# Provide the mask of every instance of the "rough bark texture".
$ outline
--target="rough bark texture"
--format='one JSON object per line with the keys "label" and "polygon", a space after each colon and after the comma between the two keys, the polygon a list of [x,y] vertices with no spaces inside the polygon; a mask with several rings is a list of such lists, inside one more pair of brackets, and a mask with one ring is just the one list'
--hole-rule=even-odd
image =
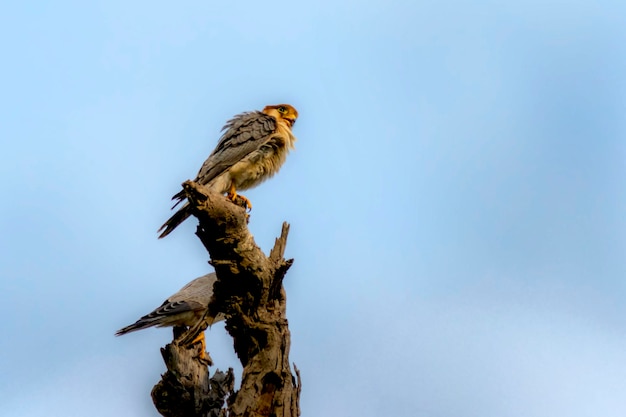
{"label": "rough bark texture", "polygon": [[[153,391],[153,398],[159,412],[165,416],[257,416],[296,417],[300,415],[299,400],[301,383],[299,371],[294,367],[296,376],[291,373],[289,361],[290,337],[286,315],[286,296],[282,283],[283,279],[294,259],[287,260],[283,259],[289,227],[285,222],[269,256],[265,255],[256,244],[247,227],[247,216],[244,209],[236,206],[219,194],[214,193],[191,181],[183,184],[194,215],[199,219],[199,225],[196,233],[209,253],[217,275],[217,281],[214,286],[214,295],[209,305],[210,315],[220,312],[226,315],[226,329],[233,338],[235,350],[243,366],[240,391],[230,393],[227,402],[227,410],[222,410],[222,414],[199,414],[209,410],[204,399],[197,401],[197,396],[203,397],[207,391],[208,370],[205,376],[192,377],[193,393],[176,388],[176,384],[156,395],[157,388],[165,382],[169,372],[178,377],[185,375],[195,375],[193,371],[173,371],[164,352],[164,357],[169,370]],[[181,414],[164,414],[162,410],[172,410],[166,402],[191,395],[195,398],[194,407]],[[208,326],[206,322],[192,328],[180,338],[181,347],[175,346],[176,350],[192,351],[182,347]],[[191,358],[180,358],[173,361],[191,361],[199,363]],[[218,383],[216,393],[228,386]],[[171,365],[181,367],[180,362]]]}
{"label": "rough bark texture", "polygon": [[154,387],[151,394],[155,405],[160,414],[166,417],[219,417],[226,416],[223,406],[227,396],[233,393],[234,383],[234,375],[231,367],[226,373],[217,370],[213,376],[209,379],[209,371],[206,365],[197,359],[198,354],[197,349],[188,348],[171,343],[160,350],[168,370],[162,377],[161,381]]}

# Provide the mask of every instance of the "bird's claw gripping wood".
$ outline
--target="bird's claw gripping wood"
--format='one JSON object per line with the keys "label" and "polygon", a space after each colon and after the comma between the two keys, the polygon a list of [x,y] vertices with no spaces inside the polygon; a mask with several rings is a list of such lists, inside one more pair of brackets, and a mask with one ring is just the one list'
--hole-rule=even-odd
{"label": "bird's claw gripping wood", "polygon": [[252,207],[250,200],[241,194],[237,194],[235,187],[232,185],[227,195],[227,198],[236,205],[242,207],[248,211],[251,211]]}
{"label": "bird's claw gripping wood", "polygon": [[194,345],[199,344],[200,346],[197,358],[200,362],[208,366],[212,366],[213,362],[211,358],[206,350],[206,344],[205,333],[201,332],[189,345]]}
{"label": "bird's claw gripping wood", "polygon": [[250,212],[252,208],[252,205],[249,199],[242,195],[234,195],[236,196],[232,198],[228,198],[236,205],[242,207],[248,211],[246,212]]}

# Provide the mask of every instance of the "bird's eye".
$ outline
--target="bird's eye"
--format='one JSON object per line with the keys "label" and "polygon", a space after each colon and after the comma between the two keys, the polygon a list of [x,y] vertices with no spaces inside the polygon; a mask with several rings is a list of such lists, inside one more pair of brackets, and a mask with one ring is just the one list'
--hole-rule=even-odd
{"label": "bird's eye", "polygon": [[286,113],[287,110],[286,109],[284,106],[282,106],[277,109],[280,113]]}

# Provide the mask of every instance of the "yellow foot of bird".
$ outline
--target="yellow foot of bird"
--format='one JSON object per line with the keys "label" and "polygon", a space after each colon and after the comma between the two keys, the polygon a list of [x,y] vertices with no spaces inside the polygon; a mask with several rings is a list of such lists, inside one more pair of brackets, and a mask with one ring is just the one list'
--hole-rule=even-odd
{"label": "yellow foot of bird", "polygon": [[242,200],[243,200],[243,206],[248,212],[251,211],[252,207],[252,205],[249,199],[242,195],[237,196]]}
{"label": "yellow foot of bird", "polygon": [[249,199],[242,195],[237,195],[235,184],[231,183],[227,196],[233,203],[246,209],[249,211],[252,209],[252,205]]}
{"label": "yellow foot of bird", "polygon": [[236,194],[231,194],[229,193],[227,197],[230,200],[236,205],[242,207],[247,210],[249,211],[252,209],[252,205],[249,199],[242,195]]}
{"label": "yellow foot of bird", "polygon": [[206,350],[206,341],[204,332],[201,332],[191,343],[190,345],[198,345],[198,354],[194,357],[197,359],[203,364],[207,366],[212,366],[213,362],[210,356]]}

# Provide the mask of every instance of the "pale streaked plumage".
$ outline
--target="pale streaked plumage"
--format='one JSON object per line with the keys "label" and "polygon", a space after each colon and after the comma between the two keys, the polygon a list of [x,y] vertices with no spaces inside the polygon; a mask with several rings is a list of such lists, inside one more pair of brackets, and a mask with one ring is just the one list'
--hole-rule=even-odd
{"label": "pale streaked plumage", "polygon": [[[225,132],[220,139],[215,149],[202,166],[195,181],[219,193],[227,193],[232,201],[237,197],[237,191],[251,188],[276,174],[285,161],[288,151],[293,148],[296,138],[290,131],[298,116],[297,110],[288,104],[267,106],[261,111],[256,111],[239,114],[229,121],[224,128]],[[158,231],[164,230],[158,238],[166,236],[181,223],[190,216],[189,204],[185,203]],[[173,197],[177,202],[175,206],[186,198],[182,190]],[[251,203],[241,195],[249,207]]]}

